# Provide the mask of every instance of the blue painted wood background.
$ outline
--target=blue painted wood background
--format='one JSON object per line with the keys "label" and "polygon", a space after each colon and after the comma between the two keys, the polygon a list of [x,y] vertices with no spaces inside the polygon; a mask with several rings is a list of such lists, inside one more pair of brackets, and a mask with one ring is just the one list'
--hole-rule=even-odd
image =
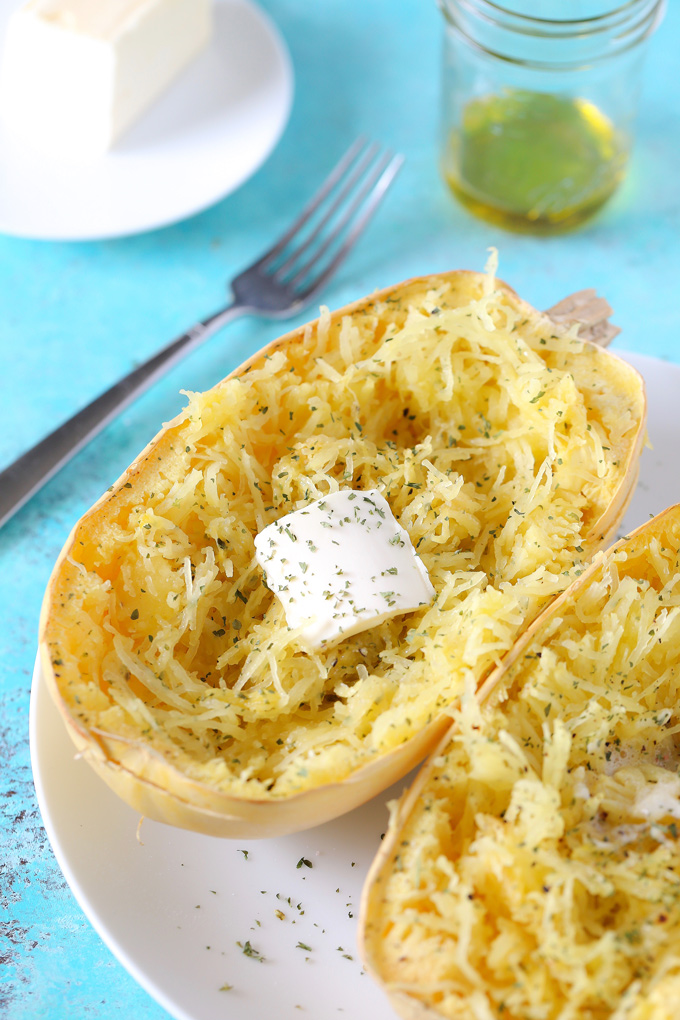
{"label": "blue painted wood background", "polygon": [[[265,166],[240,190],[207,212],[173,227],[133,238],[97,243],[45,243],[0,237],[0,466],[8,462],[155,349],[222,302],[225,281],[276,236],[350,141],[363,132],[403,152],[408,159],[393,192],[366,236],[327,291],[324,301],[334,307],[410,275],[451,268],[482,268],[489,244],[500,248],[500,274],[536,307],[546,307],[573,290],[592,285],[608,298],[624,331],[617,346],[680,362],[680,104],[677,86],[680,8],[675,0],[650,46],[640,112],[638,142],[630,176],[598,220],[574,234],[553,239],[513,236],[474,220],[450,198],[438,176],[436,158],[440,17],[433,0],[265,0],[264,5],[287,39],[296,71],[296,96],[291,119],[282,140]],[[67,1018],[159,1020],[167,1015],[129,977],[94,933],[64,883],[42,828],[31,780],[28,743],[28,709],[40,600],[53,562],[73,522],[124,469],[147,439],[183,405],[178,390],[206,388],[278,332],[274,325],[244,319],[198,352],[128,411],[0,532],[0,1014],[6,1020],[61,1020]]]}

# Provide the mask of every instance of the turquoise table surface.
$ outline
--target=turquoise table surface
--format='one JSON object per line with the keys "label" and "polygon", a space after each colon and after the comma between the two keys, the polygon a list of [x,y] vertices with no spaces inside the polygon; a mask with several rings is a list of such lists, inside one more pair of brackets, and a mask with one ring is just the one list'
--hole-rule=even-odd
{"label": "turquoise table surface", "polygon": [[[291,120],[272,156],[245,186],[208,211],[175,226],[136,237],[96,243],[50,243],[0,237],[0,393],[0,466],[9,462],[143,358],[222,302],[225,281],[276,236],[352,139],[362,132],[405,153],[407,163],[377,218],[322,298],[332,307],[414,274],[454,268],[482,268],[491,244],[500,250],[500,275],[537,307],[547,307],[569,292],[592,285],[610,301],[622,331],[617,347],[680,362],[680,103],[676,87],[680,46],[680,4],[673,0],[661,27],[651,42],[640,109],[638,139],[631,171],[621,190],[593,223],[573,234],[547,240],[511,235],[475,220],[453,201],[438,176],[436,156],[440,19],[434,0],[266,0],[265,5],[290,47],[296,74],[296,94]],[[42,594],[53,563],[73,523],[128,464],[148,438],[183,405],[180,389],[205,389],[278,332],[276,325],[242,319],[186,360],[88,447],[0,532],[0,1016],[5,1020],[81,1018],[159,1020],[167,1015],[124,971],[89,925],[62,878],[43,829],[32,784],[28,740],[29,696]]]}

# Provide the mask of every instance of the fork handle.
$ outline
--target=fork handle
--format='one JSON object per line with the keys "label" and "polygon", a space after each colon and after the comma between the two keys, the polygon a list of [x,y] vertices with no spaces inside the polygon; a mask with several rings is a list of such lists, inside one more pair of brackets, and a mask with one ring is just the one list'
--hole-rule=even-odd
{"label": "fork handle", "polygon": [[237,301],[193,327],[124,377],[21,456],[0,473],[0,527],[22,506],[65,464],[125,408],[168,371],[190,351],[233,319],[247,313],[249,309]]}

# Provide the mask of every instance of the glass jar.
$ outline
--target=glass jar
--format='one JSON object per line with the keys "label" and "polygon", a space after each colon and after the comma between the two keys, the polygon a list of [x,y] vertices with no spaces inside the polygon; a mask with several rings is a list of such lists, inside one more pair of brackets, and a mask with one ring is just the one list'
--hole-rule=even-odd
{"label": "glass jar", "polygon": [[542,235],[572,228],[591,216],[613,193],[624,176],[632,143],[644,44],[663,16],[664,0],[502,0],[438,0],[445,19],[441,161],[443,176],[455,195],[474,213],[502,227]]}

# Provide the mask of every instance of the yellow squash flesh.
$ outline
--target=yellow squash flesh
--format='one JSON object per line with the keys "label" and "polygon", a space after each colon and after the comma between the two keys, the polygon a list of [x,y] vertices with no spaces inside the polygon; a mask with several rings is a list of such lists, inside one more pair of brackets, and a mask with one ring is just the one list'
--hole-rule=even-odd
{"label": "yellow squash flesh", "polygon": [[[171,422],[73,530],[50,579],[40,626],[44,675],[77,748],[109,785],[143,815],[221,837],[270,836],[322,823],[362,803],[408,772],[439,740],[466,684],[478,685],[508,651],[524,628],[616,531],[635,484],[646,416],[643,384],[634,369],[528,306],[489,275],[459,272],[408,281],[318,320],[271,344],[206,394],[193,395],[185,412]],[[280,605],[264,584],[253,555],[253,538],[265,525],[337,488],[380,489],[426,565],[438,595],[434,605],[381,624],[324,651],[311,653],[286,626]]]}
{"label": "yellow squash flesh", "polygon": [[363,959],[401,1016],[410,1020],[497,1018],[508,1020],[674,1020],[680,997],[680,505],[664,512],[602,555],[527,630],[505,662],[476,694],[464,699],[450,730],[394,811],[389,830],[365,885],[360,924]]}

